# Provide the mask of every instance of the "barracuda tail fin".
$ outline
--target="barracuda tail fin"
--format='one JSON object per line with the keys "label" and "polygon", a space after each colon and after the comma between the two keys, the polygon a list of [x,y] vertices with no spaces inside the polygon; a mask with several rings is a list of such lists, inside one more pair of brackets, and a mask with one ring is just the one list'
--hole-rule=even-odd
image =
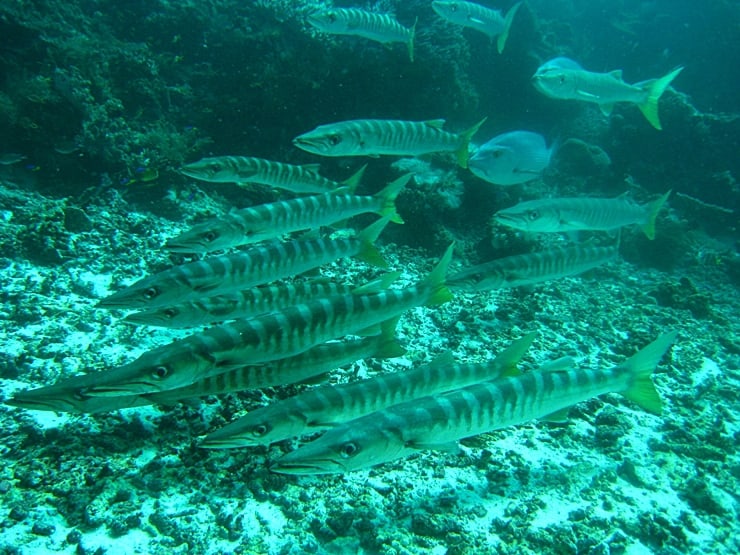
{"label": "barracuda tail fin", "polygon": [[374,244],[382,231],[390,220],[388,217],[384,217],[371,224],[360,232],[357,237],[361,244],[361,246],[356,256],[359,259],[367,263],[383,268],[387,268],[388,264],[382,256]]}
{"label": "barracuda tail fin", "polygon": [[344,191],[348,191],[354,193],[361,180],[365,170],[367,168],[367,164],[365,164],[356,172],[348,178],[341,183],[343,187],[341,189]]}
{"label": "barracuda tail fin", "polygon": [[414,45],[416,26],[418,22],[418,18],[417,16],[410,30],[410,37],[408,43],[407,43],[410,60],[412,62],[414,62]]}
{"label": "barracuda tail fin", "polygon": [[461,144],[456,152],[458,163],[462,168],[467,168],[469,155],[469,143],[472,138],[487,119],[485,116],[483,119],[466,131],[460,134],[460,138]]}
{"label": "barracuda tail fin", "polygon": [[400,316],[398,316],[381,323],[380,327],[381,331],[378,346],[373,356],[375,358],[394,358],[403,356],[407,351],[399,344],[395,334],[396,329]]}
{"label": "barracuda tail fin", "polygon": [[645,206],[648,212],[648,217],[647,221],[642,228],[646,236],[652,241],[655,237],[655,224],[657,216],[663,206],[673,190],[670,190],[658,198]]}
{"label": "barracuda tail fin", "polygon": [[520,374],[517,364],[529,348],[536,336],[536,332],[532,332],[510,344],[509,346],[497,355],[492,364],[500,370],[500,377],[507,376],[515,376]]}
{"label": "barracuda tail fin", "polygon": [[503,52],[510,30],[514,17],[520,6],[522,2],[519,2],[512,6],[506,14],[505,17],[504,30],[497,36],[497,50],[500,55]]}
{"label": "barracuda tail fin", "polygon": [[634,355],[622,366],[631,372],[632,379],[628,389],[622,394],[628,399],[647,411],[656,414],[660,414],[662,409],[662,402],[651,380],[651,376],[659,361],[674,342],[677,336],[677,331],[672,331],[661,336],[657,339]]}
{"label": "barracuda tail fin", "polygon": [[454,297],[448,288],[445,281],[448,268],[453,256],[454,248],[454,242],[447,249],[437,265],[420,285],[428,290],[427,302],[423,303],[427,306],[433,306],[443,304]]}
{"label": "barracuda tail fin", "polygon": [[682,71],[683,67],[678,67],[666,75],[660,78],[639,83],[637,85],[643,87],[648,93],[647,99],[643,103],[638,105],[644,116],[654,128],[661,130],[662,128],[659,118],[658,109],[658,103],[660,98],[665,91],[678,74]]}
{"label": "barracuda tail fin", "polygon": [[412,174],[406,174],[393,181],[377,194],[374,196],[382,201],[379,213],[381,216],[389,218],[392,223],[403,224],[403,220],[396,210],[395,201],[398,195],[406,185],[412,176]]}

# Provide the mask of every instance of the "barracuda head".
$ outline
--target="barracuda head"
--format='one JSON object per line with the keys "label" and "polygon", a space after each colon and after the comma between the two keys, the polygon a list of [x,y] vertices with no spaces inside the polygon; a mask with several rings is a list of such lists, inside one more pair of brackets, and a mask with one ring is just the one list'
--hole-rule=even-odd
{"label": "barracuda head", "polygon": [[331,10],[319,11],[307,16],[307,20],[312,26],[324,32],[331,33],[342,33],[350,30],[349,21],[344,12],[340,10],[329,9]]}
{"label": "barracuda head", "polygon": [[500,224],[520,230],[530,232],[558,232],[561,228],[561,219],[559,211],[554,207],[550,206],[540,201],[531,201],[522,203],[510,208],[499,211],[494,215],[494,219]]}
{"label": "barracuda head", "polygon": [[273,236],[270,232],[268,223],[263,218],[253,217],[244,214],[235,218],[228,215],[218,220],[211,220],[195,226],[183,233],[167,241],[163,247],[174,253],[189,254],[193,253],[202,254],[229,248],[233,246],[256,242]]}
{"label": "barracuda head", "polygon": [[122,367],[102,373],[98,382],[88,388],[85,393],[92,397],[117,397],[127,395],[139,395],[169,390],[189,385],[206,376],[208,371],[216,366],[215,360],[206,354],[197,352],[185,339],[144,353],[136,360]]}
{"label": "barracuda head", "polygon": [[292,413],[287,415],[282,413],[277,416],[270,406],[251,412],[232,423],[206,436],[199,446],[204,448],[217,449],[234,448],[265,445],[299,435],[306,431],[307,425],[300,415]]}
{"label": "barracuda head", "polygon": [[532,82],[535,88],[543,94],[551,98],[562,99],[574,98],[576,95],[577,82],[575,78],[575,72],[583,70],[577,62],[564,57],[558,57],[543,64],[538,68],[532,78]]}
{"label": "barracuda head", "polygon": [[294,145],[303,150],[311,153],[326,156],[348,156],[361,154],[364,141],[355,126],[347,125],[352,122],[341,122],[319,126],[311,131],[298,136],[293,141]]}
{"label": "barracuda head", "polygon": [[234,182],[239,181],[239,176],[235,175],[233,165],[228,163],[227,157],[213,157],[211,158],[205,158],[193,163],[184,166],[179,170],[182,174],[195,179],[211,182]]}
{"label": "barracuda head", "polygon": [[153,308],[176,302],[181,295],[182,289],[175,279],[163,278],[156,274],[142,279],[127,287],[99,301],[96,307],[110,309],[121,308],[126,309]]}
{"label": "barracuda head", "polygon": [[270,466],[270,470],[277,473],[306,475],[315,474],[344,473],[365,468],[400,458],[415,450],[405,447],[401,434],[391,428],[382,428],[378,425],[363,418],[363,424],[347,423],[328,431],[318,439],[303,446],[298,449],[283,456]]}
{"label": "barracuda head", "polygon": [[78,384],[80,377],[85,381],[89,378],[98,376],[93,374],[71,378],[62,383],[36,389],[18,392],[10,399],[4,402],[9,405],[27,409],[49,411],[92,414],[143,405],[152,402],[137,395],[116,397],[116,399],[88,396],[88,386]]}
{"label": "barracuda head", "polygon": [[449,1],[432,1],[432,9],[441,17],[449,21],[464,25],[468,23],[470,15],[469,12],[461,2]]}

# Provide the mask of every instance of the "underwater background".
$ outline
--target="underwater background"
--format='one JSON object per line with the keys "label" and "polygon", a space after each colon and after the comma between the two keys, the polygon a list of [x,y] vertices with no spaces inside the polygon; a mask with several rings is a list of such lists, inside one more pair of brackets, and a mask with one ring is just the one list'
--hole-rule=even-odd
{"label": "underwater background", "polygon": [[[96,302],[134,280],[183,261],[160,248],[170,238],[207,217],[289,196],[264,187],[197,182],[177,171],[185,164],[209,156],[242,155],[299,164],[321,164],[321,174],[341,182],[367,162],[359,192],[373,194],[406,171],[415,176],[395,203],[406,224],[387,227],[377,244],[404,285],[426,275],[452,241],[456,241],[454,268],[564,244],[573,238],[522,233],[496,224],[492,214],[521,201],[554,196],[630,197],[642,203],[673,190],[650,242],[636,226],[622,230],[619,259],[575,277],[520,288],[460,294],[443,306],[408,310],[397,327],[405,357],[357,362],[331,376],[336,382],[418,366],[449,350],[457,360],[484,360],[527,331],[538,336],[521,366],[526,370],[562,356],[574,356],[581,366],[616,366],[663,332],[677,330],[680,337],[653,377],[665,405],[662,416],[649,415],[613,394],[575,405],[567,424],[531,423],[464,440],[462,454],[435,451],[345,475],[298,477],[270,473],[268,464],[299,442],[223,451],[200,449],[198,439],[257,406],[297,393],[304,385],[269,388],[170,406],[142,407],[91,415],[30,411],[0,404],[0,553],[280,553],[508,553],[659,554],[740,552],[740,459],[740,380],[738,214],[740,206],[740,4],[735,1],[528,0],[519,8],[502,54],[488,36],[444,22],[425,1],[331,2],[222,0],[142,1],[5,0],[0,6],[0,265],[2,303],[0,369],[2,397],[84,373],[111,369],[188,332],[125,325],[122,312],[95,309]],[[487,116],[473,143],[516,129],[529,129],[560,145],[542,178],[506,188],[484,182],[445,157],[320,158],[293,147],[292,138],[326,122],[367,118],[418,120],[446,119],[445,127],[460,132]],[[530,77],[543,62],[557,56],[571,57],[592,71],[623,70],[626,82],[639,82],[685,66],[660,101],[661,132],[650,126],[636,107],[619,103],[608,118],[593,104],[553,100],[535,90]],[[320,33],[306,22],[306,15],[333,5],[393,14],[406,27],[417,21],[413,63],[404,46]],[[361,284],[379,271],[352,258],[323,267],[322,275]],[[364,214],[347,225],[360,230],[375,218]],[[505,12],[514,2],[485,3]]]}

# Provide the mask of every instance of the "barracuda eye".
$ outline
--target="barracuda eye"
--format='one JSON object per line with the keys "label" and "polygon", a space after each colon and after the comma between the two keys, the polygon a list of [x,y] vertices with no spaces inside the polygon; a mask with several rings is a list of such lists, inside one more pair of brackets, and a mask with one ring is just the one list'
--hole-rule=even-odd
{"label": "barracuda eye", "polygon": [[535,210],[531,210],[533,211],[529,211],[528,215],[527,215],[529,220],[532,221],[533,221],[537,220],[540,216],[539,212]]}
{"label": "barracuda eye", "polygon": [[210,164],[209,164],[208,168],[211,172],[216,173],[220,172],[222,168],[221,164],[216,163],[212,163]]}
{"label": "barracuda eye", "polygon": [[349,442],[341,446],[340,453],[343,458],[349,458],[355,455],[359,451],[359,447],[353,442]]}
{"label": "barracuda eye", "polygon": [[74,391],[73,393],[73,397],[75,400],[82,401],[86,400],[90,398],[87,394],[88,388],[82,387],[84,388],[79,388]]}
{"label": "barracuda eye", "polygon": [[503,151],[499,150],[494,150],[492,153],[493,158],[499,159],[503,154]]}
{"label": "barracuda eye", "polygon": [[205,233],[201,235],[203,239],[206,243],[210,243],[214,241],[219,237],[218,233],[212,230]]}
{"label": "barracuda eye", "polygon": [[338,145],[341,141],[341,136],[337,134],[333,134],[328,136],[328,140],[331,146],[334,146]]}
{"label": "barracuda eye", "polygon": [[151,300],[157,297],[160,293],[159,289],[156,287],[149,287],[143,292],[143,296],[145,300]]}
{"label": "barracuda eye", "polygon": [[175,318],[179,313],[179,312],[180,311],[175,308],[167,308],[162,311],[163,314],[166,318],[171,319]]}
{"label": "barracuda eye", "polygon": [[558,79],[559,80],[559,84],[564,84],[566,80],[565,75],[563,75],[561,74]]}
{"label": "barracuda eye", "polygon": [[455,12],[458,10],[458,7],[456,3],[454,3],[450,5],[450,11]]}
{"label": "barracuda eye", "polygon": [[264,424],[257,424],[259,425],[255,425],[252,429],[252,434],[257,437],[261,437],[265,435],[269,430],[269,429],[268,425]]}
{"label": "barracuda eye", "polygon": [[152,372],[152,377],[157,380],[162,380],[166,378],[170,373],[170,369],[166,366],[162,365],[154,368]]}
{"label": "barracuda eye", "polygon": [[337,18],[336,14],[333,12],[329,12],[327,15],[328,20],[331,24],[332,23],[336,22]]}

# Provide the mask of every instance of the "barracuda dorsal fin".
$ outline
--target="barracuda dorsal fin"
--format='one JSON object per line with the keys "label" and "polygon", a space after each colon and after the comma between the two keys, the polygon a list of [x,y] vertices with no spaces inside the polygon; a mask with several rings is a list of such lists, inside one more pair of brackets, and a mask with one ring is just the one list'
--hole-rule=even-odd
{"label": "barracuda dorsal fin", "polygon": [[536,336],[536,332],[531,332],[513,342],[509,346],[496,356],[493,362],[494,367],[501,369],[501,376],[515,376],[521,374],[517,366],[522,357],[530,347],[533,341]]}
{"label": "barracuda dorsal fin", "polygon": [[[361,180],[364,173],[367,167],[367,164],[365,164],[356,172],[344,181],[340,183],[344,186],[341,189],[343,191],[348,191],[354,193]],[[334,191],[338,192],[340,189]]]}
{"label": "barracuda dorsal fin", "polygon": [[352,289],[350,293],[358,295],[362,294],[363,295],[381,292],[385,290],[400,277],[401,272],[388,272],[373,280],[367,283]]}
{"label": "barracuda dorsal fin", "polygon": [[538,367],[537,371],[544,372],[561,372],[569,370],[576,366],[576,362],[573,358],[568,356],[564,356],[552,361],[550,361]]}
{"label": "barracuda dorsal fin", "polygon": [[608,72],[608,75],[620,81],[624,80],[623,79],[623,70],[619,69],[618,69]]}
{"label": "barracuda dorsal fin", "polygon": [[310,163],[312,164],[304,164],[300,166],[303,169],[312,173],[318,173],[320,170],[320,164],[314,163]]}
{"label": "barracuda dorsal fin", "polygon": [[660,414],[662,410],[662,402],[651,379],[652,373],[662,357],[674,342],[677,336],[677,331],[672,331],[661,336],[634,355],[625,363],[621,367],[629,371],[632,379],[626,391],[622,393],[625,397],[645,410],[654,414]]}
{"label": "barracuda dorsal fin", "polygon": [[378,346],[373,355],[374,358],[396,358],[405,355],[406,351],[399,343],[395,335],[397,324],[400,318],[400,315],[385,321],[380,324],[381,334],[380,334]]}
{"label": "barracuda dorsal fin", "polygon": [[428,120],[424,121],[424,124],[430,127],[437,129],[442,129],[447,121],[444,119],[435,119],[433,120]]}
{"label": "barracuda dorsal fin", "polygon": [[612,112],[614,107],[614,103],[609,103],[607,104],[599,104],[599,107],[602,113],[606,116],[610,116]]}
{"label": "barracuda dorsal fin", "polygon": [[425,305],[430,306],[440,305],[452,299],[452,294],[446,284],[446,274],[454,252],[454,242],[447,249],[445,253],[438,263],[426,279],[422,281],[421,286],[428,289],[429,293]]}

